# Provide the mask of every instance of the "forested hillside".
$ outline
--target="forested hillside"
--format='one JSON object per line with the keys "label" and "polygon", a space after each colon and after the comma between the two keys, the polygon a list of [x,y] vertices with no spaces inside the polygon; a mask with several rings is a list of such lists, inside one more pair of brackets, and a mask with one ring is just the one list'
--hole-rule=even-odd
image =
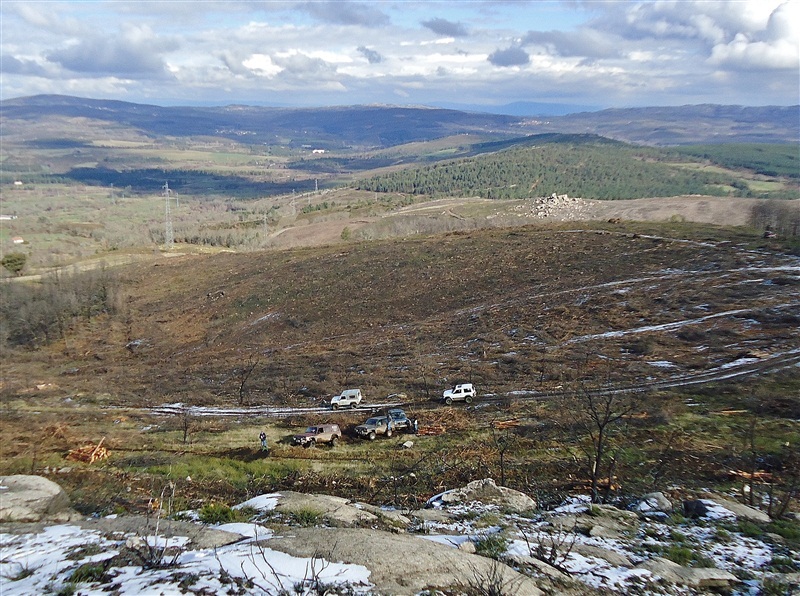
{"label": "forested hillside", "polygon": [[800,146],[792,144],[751,144],[731,144],[699,145],[676,148],[679,153],[690,156],[706,159],[727,167],[752,169],[755,173],[767,176],[784,176],[792,178],[800,178]]}
{"label": "forested hillside", "polygon": [[410,169],[374,177],[360,182],[358,188],[380,192],[399,192],[437,196],[452,195],[478,196],[495,199],[516,199],[555,193],[592,199],[629,199],[658,196],[675,196],[688,194],[750,196],[770,196],[768,191],[754,190],[736,176],[715,169],[703,168],[699,158],[669,150],[637,147],[594,136],[578,137],[571,135],[543,135],[539,137],[532,137],[507,148],[508,143],[498,144],[501,150],[457,161],[450,161],[416,169]]}

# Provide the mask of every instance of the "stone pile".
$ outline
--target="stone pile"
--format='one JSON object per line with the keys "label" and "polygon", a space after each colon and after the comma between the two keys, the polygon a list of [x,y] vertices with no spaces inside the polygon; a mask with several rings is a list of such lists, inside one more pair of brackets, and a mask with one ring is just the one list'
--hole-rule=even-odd
{"label": "stone pile", "polygon": [[575,219],[588,212],[588,203],[580,198],[570,197],[566,194],[559,195],[553,192],[550,196],[533,198],[531,201],[517,207],[515,209],[520,217],[528,217],[540,219]]}

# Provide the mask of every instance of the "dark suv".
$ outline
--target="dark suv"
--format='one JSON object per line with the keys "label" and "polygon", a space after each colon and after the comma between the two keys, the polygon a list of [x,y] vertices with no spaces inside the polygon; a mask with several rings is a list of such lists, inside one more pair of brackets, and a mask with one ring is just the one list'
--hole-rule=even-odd
{"label": "dark suv", "polygon": [[387,416],[391,418],[393,427],[396,430],[402,430],[408,433],[416,433],[416,425],[414,420],[408,418],[404,410],[397,408],[388,410]]}

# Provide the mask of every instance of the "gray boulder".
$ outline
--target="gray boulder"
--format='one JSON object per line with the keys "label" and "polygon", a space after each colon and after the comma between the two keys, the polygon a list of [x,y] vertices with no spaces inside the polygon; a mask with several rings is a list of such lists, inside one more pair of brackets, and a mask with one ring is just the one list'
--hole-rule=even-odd
{"label": "gray boulder", "polygon": [[58,484],[40,476],[24,475],[0,476],[0,522],[36,522],[44,520],[60,522],[69,521],[80,519],[80,515],[71,508],[68,496]]}
{"label": "gray boulder", "polygon": [[536,509],[537,505],[535,500],[522,492],[497,485],[492,478],[469,482],[465,487],[445,492],[438,497],[443,504],[464,503],[476,501],[486,504],[495,504],[507,510],[514,511],[519,513]]}
{"label": "gray boulder", "polygon": [[378,515],[358,506],[349,500],[344,498],[328,495],[299,493],[294,491],[280,491],[275,511],[286,513],[292,513],[313,511],[317,512],[323,517],[342,525],[351,526],[379,521]]}
{"label": "gray boulder", "polygon": [[679,565],[667,559],[657,557],[636,566],[637,568],[645,569],[671,583],[697,588],[719,588],[726,589],[739,580],[734,575],[726,571],[715,568],[690,568]]}
{"label": "gray boulder", "polygon": [[673,512],[673,504],[662,492],[654,492],[643,496],[641,500],[636,507],[636,511],[644,515],[650,515],[656,513],[663,513],[667,514]]}

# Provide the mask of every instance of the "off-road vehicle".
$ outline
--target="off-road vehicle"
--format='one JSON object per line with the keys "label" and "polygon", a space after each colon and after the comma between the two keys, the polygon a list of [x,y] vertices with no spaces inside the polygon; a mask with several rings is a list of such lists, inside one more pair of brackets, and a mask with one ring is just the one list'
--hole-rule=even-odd
{"label": "off-road vehicle", "polygon": [[355,432],[357,436],[371,440],[375,440],[378,435],[385,435],[387,438],[392,436],[394,429],[394,423],[390,429],[389,426],[389,417],[387,416],[370,417],[366,422],[356,427]]}
{"label": "off-road vehicle", "polygon": [[387,416],[392,419],[393,429],[398,431],[403,430],[406,432],[411,433],[415,432],[414,423],[411,419],[408,418],[404,410],[398,408],[388,409]]}
{"label": "off-road vehicle", "polygon": [[341,394],[334,396],[331,400],[331,406],[334,410],[346,407],[356,408],[362,400],[361,389],[346,389]]}
{"label": "off-road vehicle", "polygon": [[457,384],[452,388],[444,391],[442,398],[445,404],[449,405],[456,401],[463,401],[468,404],[471,403],[476,394],[473,384],[469,383],[462,384]]}
{"label": "off-road vehicle", "polygon": [[339,426],[335,424],[323,424],[315,426],[309,426],[304,433],[294,435],[292,442],[295,445],[299,445],[305,447],[313,447],[320,443],[329,443],[333,448],[342,435]]}

